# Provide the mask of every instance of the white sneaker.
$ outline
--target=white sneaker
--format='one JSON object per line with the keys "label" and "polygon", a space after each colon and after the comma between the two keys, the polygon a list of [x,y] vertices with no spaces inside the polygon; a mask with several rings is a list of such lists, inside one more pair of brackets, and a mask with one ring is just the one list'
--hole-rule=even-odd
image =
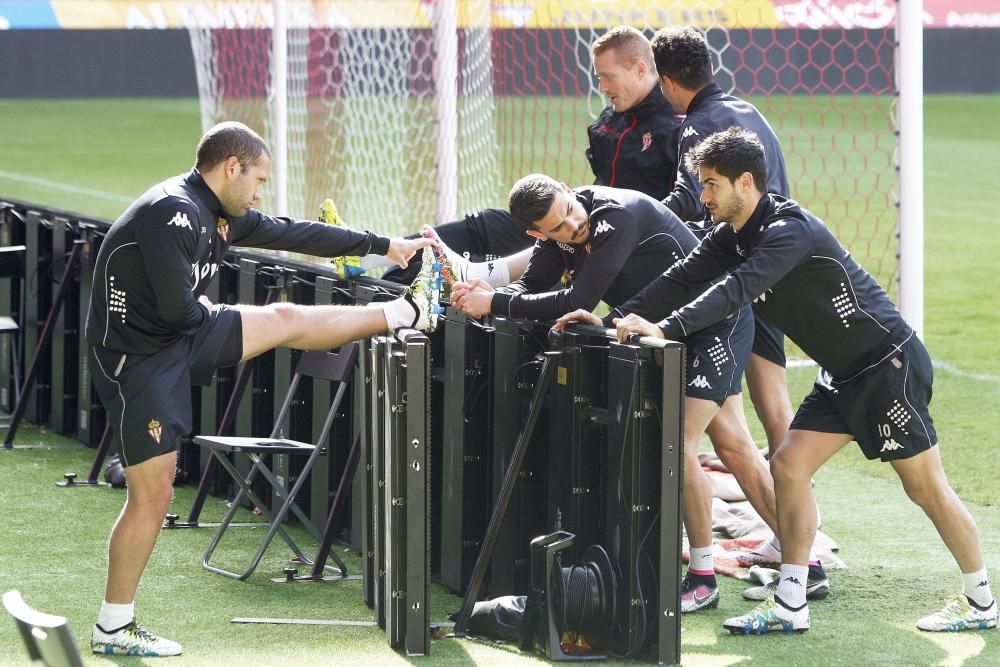
{"label": "white sneaker", "polygon": [[951,599],[941,610],[918,621],[917,626],[920,630],[936,632],[951,632],[995,628],[997,624],[998,614],[998,606],[995,599],[985,611],[972,605],[964,594],[958,594]]}
{"label": "white sneaker", "polygon": [[134,621],[113,633],[104,632],[97,624],[92,627],[91,648],[94,653],[108,655],[124,655],[150,657],[173,656],[180,655],[183,651],[181,645],[170,640],[156,636]]}
{"label": "white sneaker", "polygon": [[764,634],[772,630],[781,630],[787,633],[808,631],[810,627],[810,619],[809,610],[807,605],[796,611],[789,610],[779,603],[775,602],[774,597],[769,597],[747,614],[725,620],[722,626],[734,634]]}

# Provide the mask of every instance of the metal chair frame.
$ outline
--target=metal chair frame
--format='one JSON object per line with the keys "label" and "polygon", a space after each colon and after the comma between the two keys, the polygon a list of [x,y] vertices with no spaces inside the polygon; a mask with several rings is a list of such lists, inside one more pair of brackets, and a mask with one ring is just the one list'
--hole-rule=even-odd
{"label": "metal chair frame", "polygon": [[[341,347],[339,353],[308,351],[302,354],[269,438],[213,436],[196,435],[193,440],[195,444],[209,448],[215,458],[237,484],[239,490],[224,518],[217,529],[202,560],[203,569],[243,581],[254,572],[274,537],[279,535],[302,563],[313,564],[281,525],[291,510],[319,542],[323,537],[301,509],[295,503],[295,499],[318,458],[327,439],[353,371],[358,352],[357,342]],[[302,376],[333,381],[339,384],[316,444],[301,442],[280,437],[284,423]],[[210,560],[245,497],[252,501],[270,525],[268,532],[246,569],[239,574],[210,564]],[[267,466],[265,457],[272,454],[293,455],[309,455],[291,490]],[[273,491],[272,504],[264,503],[251,487],[258,475],[267,480]],[[246,453],[253,465],[244,477],[226,455],[232,453]],[[339,567],[326,566],[331,570],[346,576],[346,566],[337,554],[331,550],[330,554]]]}

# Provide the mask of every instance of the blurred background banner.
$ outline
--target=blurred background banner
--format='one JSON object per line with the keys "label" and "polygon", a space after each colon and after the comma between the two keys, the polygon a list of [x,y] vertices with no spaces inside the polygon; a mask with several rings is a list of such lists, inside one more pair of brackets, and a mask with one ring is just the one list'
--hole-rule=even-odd
{"label": "blurred background banner", "polygon": [[[719,26],[766,28],[886,28],[895,22],[896,0],[684,0],[670,3],[659,0],[635,0],[631,2],[597,2],[590,0],[522,0],[515,3],[495,2],[491,10],[494,27],[529,28],[559,28],[588,27],[597,15],[612,23],[690,24],[705,28]],[[256,3],[237,0],[211,0],[196,3],[179,0],[0,0],[0,29],[157,29],[191,27],[223,27],[236,28],[269,27],[273,22],[273,13],[246,9]],[[392,27],[429,28],[435,0],[288,0],[289,26]],[[1000,0],[924,0],[924,25],[931,28],[969,28],[1000,27]],[[467,27],[478,18],[477,0],[457,0],[459,27]]]}

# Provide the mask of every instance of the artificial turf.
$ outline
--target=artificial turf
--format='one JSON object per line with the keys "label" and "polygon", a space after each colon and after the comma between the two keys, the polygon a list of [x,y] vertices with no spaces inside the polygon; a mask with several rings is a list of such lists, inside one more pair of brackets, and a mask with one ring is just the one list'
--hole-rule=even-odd
{"label": "artificial turf", "polygon": [[[721,632],[720,621],[750,607],[739,599],[740,583],[723,578],[720,608],[684,618],[681,650],[685,665],[727,665],[750,661],[771,664],[985,664],[1000,663],[1000,640],[996,631],[943,636],[919,633],[913,626],[915,618],[936,608],[960,585],[955,566],[929,523],[906,498],[888,466],[865,461],[852,444],[816,476],[825,530],[838,540],[849,569],[831,573],[835,593],[812,607],[814,628],[804,637],[735,638]],[[989,131],[999,96],[927,96],[926,103],[926,322],[923,336],[938,367],[931,410],[940,436],[945,472],[978,521],[989,571],[1000,572],[1000,468],[992,464],[1000,409],[1000,358],[995,353],[994,332],[1000,330],[1000,311],[988,280],[995,262],[998,222],[988,202],[1000,152],[1000,134]],[[210,535],[201,530],[170,532],[162,538],[139,593],[139,612],[155,629],[184,643],[185,655],[174,664],[379,664],[406,660],[389,650],[382,632],[373,628],[231,625],[234,616],[294,616],[304,618],[369,618],[357,583],[282,586],[268,581],[286,564],[284,546],[277,541],[259,570],[247,583],[234,582],[203,571],[199,562]],[[0,100],[0,195],[113,219],[131,199],[157,180],[188,169],[200,127],[194,100]],[[82,647],[99,604],[103,580],[105,539],[122,501],[121,493],[104,489],[57,489],[54,484],[66,469],[86,470],[93,451],[35,429],[24,429],[17,444],[54,443],[58,448],[0,452],[0,589],[19,588],[31,605],[67,616]],[[430,662],[486,663],[527,660],[512,649],[470,641],[434,641]],[[0,664],[22,664],[25,656],[12,624],[0,624]],[[815,369],[790,370],[791,395],[795,401],[807,392]],[[437,590],[432,615],[439,619],[456,606],[457,599]],[[252,528],[219,556],[248,554]],[[194,489],[180,486],[175,504],[181,514],[189,507]],[[212,500],[205,511],[208,520],[222,515],[221,500]],[[126,660],[86,656],[89,664]]]}

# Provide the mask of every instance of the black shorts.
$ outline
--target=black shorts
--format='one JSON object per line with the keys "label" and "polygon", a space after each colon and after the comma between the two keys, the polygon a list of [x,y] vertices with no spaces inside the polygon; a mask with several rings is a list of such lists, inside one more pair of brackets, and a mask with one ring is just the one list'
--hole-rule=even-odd
{"label": "black shorts", "polygon": [[687,347],[686,382],[685,396],[689,397],[710,400],[721,406],[729,396],[740,394],[742,376],[748,362],[754,336],[753,316],[750,308],[745,308],[716,324],[687,337],[684,341]]}
{"label": "black shorts", "polygon": [[752,352],[757,355],[784,368],[786,364],[786,359],[784,347],[784,334],[780,329],[761,316],[757,316],[755,310],[755,328]]}
{"label": "black shorts", "polygon": [[113,431],[113,445],[120,454],[123,466],[128,467],[174,450],[180,437],[189,434],[192,428],[191,384],[209,384],[216,368],[236,364],[242,356],[242,324],[239,312],[227,306],[214,306],[196,334],[181,338],[156,353],[143,355],[117,352],[98,346],[90,347],[96,370],[92,376]]}
{"label": "black shorts", "polygon": [[880,362],[847,380],[837,381],[822,369],[813,389],[800,406],[791,424],[790,429],[851,434],[867,458],[885,461],[909,458],[936,445],[937,437],[928,408],[932,395],[933,370],[930,358],[922,342],[912,333],[908,340],[898,345]]}

